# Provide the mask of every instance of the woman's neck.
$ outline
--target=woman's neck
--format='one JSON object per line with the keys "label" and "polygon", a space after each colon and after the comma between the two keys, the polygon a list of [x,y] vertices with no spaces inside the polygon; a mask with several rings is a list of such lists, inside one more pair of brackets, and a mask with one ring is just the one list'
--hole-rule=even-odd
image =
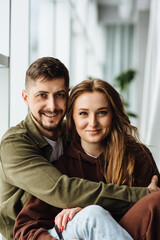
{"label": "woman's neck", "polygon": [[81,145],[84,151],[88,153],[93,156],[98,157],[103,151],[103,149],[100,143],[92,143],[84,142],[81,138]]}

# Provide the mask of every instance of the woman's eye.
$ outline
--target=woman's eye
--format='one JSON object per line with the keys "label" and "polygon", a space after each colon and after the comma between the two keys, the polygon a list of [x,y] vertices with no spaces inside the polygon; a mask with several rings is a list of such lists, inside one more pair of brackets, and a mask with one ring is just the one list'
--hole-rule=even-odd
{"label": "woman's eye", "polygon": [[107,111],[100,111],[99,110],[98,115],[106,115],[107,113]]}
{"label": "woman's eye", "polygon": [[80,112],[79,115],[86,116],[89,114],[86,112]]}

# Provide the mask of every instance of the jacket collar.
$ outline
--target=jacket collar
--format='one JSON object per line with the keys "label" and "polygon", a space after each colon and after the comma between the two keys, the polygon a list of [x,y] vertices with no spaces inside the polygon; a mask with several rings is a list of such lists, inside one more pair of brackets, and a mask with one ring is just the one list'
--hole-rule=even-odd
{"label": "jacket collar", "polygon": [[34,122],[32,118],[30,113],[28,113],[24,121],[24,124],[28,132],[32,138],[40,148],[42,148],[50,144],[48,144],[48,143],[42,135],[38,128]]}

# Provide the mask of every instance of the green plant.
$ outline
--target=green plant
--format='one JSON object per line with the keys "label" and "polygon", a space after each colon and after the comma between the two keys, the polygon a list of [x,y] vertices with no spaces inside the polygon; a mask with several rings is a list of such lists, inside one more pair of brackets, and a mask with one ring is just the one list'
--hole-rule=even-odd
{"label": "green plant", "polygon": [[125,91],[128,87],[129,85],[134,79],[136,72],[135,70],[131,69],[130,69],[125,72],[123,72],[116,77],[115,80],[117,84],[121,91]]}
{"label": "green plant", "polygon": [[136,118],[137,116],[138,115],[130,111],[128,111],[129,105],[128,101],[127,101],[129,86],[134,79],[136,74],[136,71],[132,69],[128,69],[128,70],[119,74],[115,79],[115,86],[118,87],[123,98],[123,102],[126,109],[127,114],[131,117],[135,117]]}

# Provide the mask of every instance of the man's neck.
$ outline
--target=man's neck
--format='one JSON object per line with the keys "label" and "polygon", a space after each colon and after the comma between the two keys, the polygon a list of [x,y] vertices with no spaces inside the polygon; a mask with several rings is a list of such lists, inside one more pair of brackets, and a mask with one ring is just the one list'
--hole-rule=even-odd
{"label": "man's neck", "polygon": [[54,141],[56,141],[57,140],[59,136],[58,131],[55,133],[55,131],[51,133],[51,134],[47,132],[47,133],[42,132],[44,133],[41,132],[44,137],[45,135],[45,137]]}
{"label": "man's neck", "polygon": [[51,131],[49,131],[45,129],[41,126],[38,126],[39,129],[43,136],[47,137],[47,138],[52,140],[55,141],[57,140],[60,134],[60,129],[58,128],[54,129]]}

